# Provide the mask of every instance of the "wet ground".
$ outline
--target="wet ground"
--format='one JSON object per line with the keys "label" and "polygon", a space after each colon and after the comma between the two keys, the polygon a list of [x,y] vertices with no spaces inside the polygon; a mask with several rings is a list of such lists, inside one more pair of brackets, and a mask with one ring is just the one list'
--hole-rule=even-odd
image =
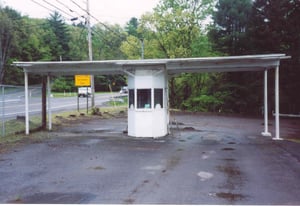
{"label": "wet ground", "polygon": [[[0,155],[0,203],[75,203],[153,204],[257,204],[300,204],[300,149],[299,138],[300,121],[295,119],[282,119],[281,124],[281,133],[283,138],[293,138],[293,141],[274,141],[269,137],[263,137],[259,134],[263,129],[262,119],[196,114],[177,113],[171,115],[172,125],[172,134],[166,137],[157,139],[145,138],[141,139],[128,137],[125,132],[127,124],[127,119],[121,116],[110,119],[99,119],[87,120],[60,129],[54,132],[49,133],[45,140],[21,146]],[[270,132],[274,131],[272,120],[270,126]]]}

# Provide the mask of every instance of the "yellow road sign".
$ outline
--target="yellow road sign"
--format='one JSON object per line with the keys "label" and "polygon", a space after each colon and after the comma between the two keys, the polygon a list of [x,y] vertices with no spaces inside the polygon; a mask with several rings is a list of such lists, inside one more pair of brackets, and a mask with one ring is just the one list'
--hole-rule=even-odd
{"label": "yellow road sign", "polygon": [[91,84],[91,76],[89,75],[75,75],[75,86],[90,86]]}

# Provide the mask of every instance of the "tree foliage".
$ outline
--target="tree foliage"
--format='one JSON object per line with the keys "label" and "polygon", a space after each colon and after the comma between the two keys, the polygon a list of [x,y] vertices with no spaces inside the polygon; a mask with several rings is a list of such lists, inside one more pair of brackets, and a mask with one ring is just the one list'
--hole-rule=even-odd
{"label": "tree foliage", "polygon": [[162,51],[165,58],[189,57],[193,56],[192,51],[193,44],[204,32],[204,22],[211,11],[213,6],[212,1],[204,0],[161,0],[158,6],[155,8],[153,13],[149,13],[144,15],[141,20],[141,24],[139,28],[146,38],[155,39],[158,43],[158,50]]}
{"label": "tree foliage", "polygon": [[[280,80],[281,84],[280,88],[281,100],[281,110],[286,113],[299,113],[300,109],[300,98],[296,91],[298,91],[300,87],[300,83],[299,79],[300,75],[300,25],[299,21],[300,17],[300,1],[296,0],[270,0],[264,1],[260,0],[256,0],[253,6],[252,17],[250,20],[249,39],[251,40],[252,48],[252,52],[271,53],[284,53],[291,56],[291,60],[284,61],[281,65],[281,76]],[[273,89],[273,84],[270,89]]]}
{"label": "tree foliage", "polygon": [[18,24],[21,19],[21,15],[14,10],[8,7],[2,8],[0,4],[0,83],[3,83],[4,73],[5,75],[5,69],[9,59],[11,56],[14,50],[18,50],[16,41],[18,28]]}
{"label": "tree foliage", "polygon": [[52,30],[52,36],[51,33],[47,37],[47,42],[50,46],[52,57],[54,61],[65,60],[70,60],[68,56],[69,48],[68,42],[70,41],[70,37],[69,33],[68,28],[64,22],[63,18],[62,17],[58,12],[54,12],[50,17],[48,20],[49,28],[51,32]]}
{"label": "tree foliage", "polygon": [[[213,22],[209,32],[209,36],[213,44],[214,49],[226,55],[240,55],[249,54],[249,49],[251,48],[251,44],[249,44],[249,38],[248,34],[251,14],[252,10],[252,0],[219,0],[216,6],[216,9],[212,16]],[[224,84],[227,88],[226,92],[230,92],[230,98],[228,98],[224,105],[224,110],[239,113],[259,113],[261,106],[261,98],[256,98],[262,96],[262,75],[252,72],[236,72],[232,73],[224,73]]]}
{"label": "tree foliage", "polygon": [[[285,53],[291,56],[290,60],[282,61],[280,78],[281,110],[285,112],[298,113],[300,109],[300,99],[296,91],[300,89],[300,23],[300,2],[295,0],[160,0],[159,4],[150,12],[144,14],[141,19],[131,18],[125,26],[104,24],[100,22],[92,26],[92,44],[94,60],[130,59],[141,59],[143,49],[144,59],[163,58],[176,58],[233,55],[268,53]],[[21,15],[11,8],[0,6],[0,77],[1,83],[10,84],[23,84],[23,73],[21,69],[9,66],[12,61],[35,61],[88,60],[87,31],[85,22],[71,25],[65,23],[61,15],[55,11],[48,19],[34,19]],[[170,107],[195,111],[231,112],[240,113],[258,113],[262,107],[263,87],[263,72],[258,72],[238,73],[228,73],[182,74],[170,77],[169,85]],[[126,84],[126,76],[95,76],[95,86],[97,91],[109,89],[108,85],[112,86],[113,90],[117,90]],[[75,91],[73,76],[54,78],[53,89],[57,91]],[[40,77],[30,75],[30,84],[40,84]],[[269,85],[270,97],[274,89],[274,83],[270,81]],[[274,73],[269,72],[270,80]]]}
{"label": "tree foliage", "polygon": [[250,18],[252,5],[252,0],[219,0],[216,6],[216,11],[214,12],[212,17],[213,21],[213,25],[210,31],[210,35],[212,39],[215,44],[215,48],[225,54],[232,55],[239,55],[248,53],[247,48],[247,39],[248,19]]}

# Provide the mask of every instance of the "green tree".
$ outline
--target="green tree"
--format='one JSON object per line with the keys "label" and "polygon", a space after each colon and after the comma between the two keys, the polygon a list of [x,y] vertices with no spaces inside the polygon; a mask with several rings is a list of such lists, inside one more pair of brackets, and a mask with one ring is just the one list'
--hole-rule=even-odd
{"label": "green tree", "polygon": [[140,38],[140,35],[138,31],[138,27],[139,23],[137,18],[134,17],[133,16],[127,24],[126,23],[125,30],[128,34],[129,35],[134,36],[138,38]]}
{"label": "green tree", "polygon": [[210,30],[209,34],[211,38],[215,44],[215,48],[219,51],[229,55],[239,55],[243,54],[248,53],[247,46],[247,39],[248,19],[250,18],[252,6],[252,0],[219,0],[216,6],[216,11],[212,14],[213,24]]}
{"label": "green tree", "polygon": [[3,83],[4,76],[8,61],[13,51],[13,48],[17,46],[16,41],[15,43],[16,37],[16,32],[18,29],[18,23],[21,19],[21,15],[14,10],[8,7],[4,8],[0,7],[0,83]]}
{"label": "green tree", "polygon": [[118,25],[112,25],[100,24],[101,23],[97,24],[93,27],[93,53],[94,59],[103,60],[119,59],[123,59],[125,57],[124,56],[120,49],[122,42],[126,40],[126,34],[123,28],[122,28]]}
{"label": "green tree", "polygon": [[[280,81],[281,85],[280,87],[281,91],[281,111],[288,113],[299,113],[300,109],[300,99],[296,91],[300,90],[300,84],[299,80],[300,76],[300,26],[299,22],[300,16],[300,1],[291,0],[256,0],[253,5],[252,16],[250,20],[249,39],[252,45],[251,50],[252,53],[285,53],[291,56],[290,60],[283,61],[281,65],[281,77]],[[273,83],[269,91],[273,91]]]}
{"label": "green tree", "polygon": [[69,50],[69,45],[70,37],[69,33],[68,28],[64,22],[62,16],[57,12],[53,12],[55,13],[51,14],[49,20],[48,18],[49,28],[52,31],[54,35],[49,35],[47,40],[50,46],[53,60],[57,60],[57,61],[61,59],[65,60],[69,60],[69,54],[68,56]]}
{"label": "green tree", "polygon": [[[212,16],[213,22],[210,28],[209,37],[212,41],[215,49],[220,52],[226,55],[242,55],[251,53],[252,44],[251,44],[249,39],[250,23],[252,12],[252,6],[253,4],[251,0],[219,0],[216,6],[216,9]],[[223,110],[238,113],[256,113],[260,112],[262,92],[262,74],[251,72],[234,72],[223,74],[224,84],[224,92],[230,94],[230,98],[227,98],[223,105]]]}
{"label": "green tree", "polygon": [[[217,55],[212,50],[212,46],[206,34],[206,22],[208,17],[212,13],[214,1],[206,0],[199,1],[195,0],[162,0],[159,5],[155,8],[153,14],[149,13],[143,16],[141,20],[141,25],[139,29],[146,39],[152,39],[151,43],[156,46],[157,56],[155,57],[173,58],[211,56]],[[207,111],[214,111],[220,109],[223,103],[225,98],[221,99],[221,93],[213,93],[213,83],[209,83],[213,79],[219,80],[223,76],[219,74],[182,74],[178,77],[172,77],[169,82],[170,86],[170,106],[183,109]],[[145,55],[148,47],[145,42]]]}
{"label": "green tree", "polygon": [[76,61],[87,60],[88,58],[88,51],[87,34],[87,30],[85,26],[82,23],[77,25],[68,26],[68,30],[70,35],[69,48],[69,56],[71,60],[78,60]]}
{"label": "green tree", "polygon": [[131,35],[129,35],[126,40],[126,41],[123,42],[120,48],[122,52],[126,55],[127,59],[140,59],[141,57],[141,44],[140,40],[136,37]]}
{"label": "green tree", "polygon": [[198,39],[199,35],[204,32],[204,23],[213,8],[213,1],[205,0],[200,1],[198,0],[161,0],[158,6],[155,8],[153,13],[144,14],[140,22],[141,24],[140,29],[142,33],[146,32],[145,38],[154,39],[158,42],[158,50],[161,50],[166,58],[189,57],[193,56],[192,53],[193,42]]}

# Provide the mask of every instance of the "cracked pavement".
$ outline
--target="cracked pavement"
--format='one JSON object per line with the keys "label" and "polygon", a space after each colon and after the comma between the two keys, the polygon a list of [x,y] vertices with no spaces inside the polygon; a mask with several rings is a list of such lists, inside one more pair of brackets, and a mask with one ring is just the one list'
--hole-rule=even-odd
{"label": "cracked pavement", "polygon": [[[157,139],[128,137],[124,131],[127,125],[126,117],[106,119],[94,119],[66,127],[50,133],[48,138],[40,142],[24,145],[5,153],[0,154],[0,203],[44,203],[131,204],[291,204],[300,205],[299,193],[300,189],[300,156],[299,143],[291,141],[274,141],[270,138],[261,136],[259,132],[263,131],[262,119],[212,115],[177,113],[171,115],[171,120],[177,123],[172,125],[172,134],[166,137]],[[283,137],[299,138],[299,120],[281,120],[281,133]],[[275,130],[271,124],[270,131]]]}

